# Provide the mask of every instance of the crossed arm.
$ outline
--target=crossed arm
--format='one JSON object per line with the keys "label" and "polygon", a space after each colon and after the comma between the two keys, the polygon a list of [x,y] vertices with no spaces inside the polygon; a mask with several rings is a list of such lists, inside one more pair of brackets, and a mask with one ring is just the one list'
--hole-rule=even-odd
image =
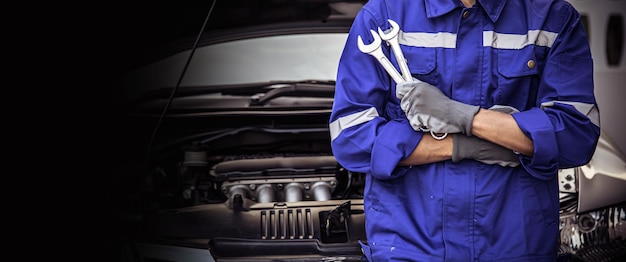
{"label": "crossed arm", "polygon": [[[533,156],[533,142],[521,131],[513,117],[509,114],[492,110],[484,109],[480,109],[473,119],[472,124],[472,134],[477,137],[500,145],[523,155]],[[448,136],[444,139],[440,140],[436,140],[429,135],[424,135],[410,156],[399,163],[402,166],[426,164],[436,162],[443,161],[451,159],[453,148],[453,136]]]}

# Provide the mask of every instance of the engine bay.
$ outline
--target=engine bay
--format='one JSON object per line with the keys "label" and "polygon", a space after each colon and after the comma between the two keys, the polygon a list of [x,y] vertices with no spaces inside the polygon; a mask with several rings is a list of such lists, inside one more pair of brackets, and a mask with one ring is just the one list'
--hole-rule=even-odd
{"label": "engine bay", "polygon": [[[325,119],[321,117],[318,122],[299,123],[299,118],[291,118],[285,122],[274,122],[269,125],[249,125],[251,121],[238,127],[220,127],[210,130],[198,124],[188,125],[181,121],[164,129],[144,169],[131,169],[134,175],[141,174],[136,182],[137,189],[124,200],[127,210],[126,219],[131,221],[135,240],[160,246],[142,250],[143,258],[159,259],[156,255],[164,246],[208,250],[215,259],[250,261],[304,256],[313,261],[330,258],[345,261],[360,261],[362,255],[358,241],[366,242],[363,197],[366,174],[352,172],[342,167],[332,155]],[[561,253],[584,261],[603,261],[607,254],[622,254],[626,249],[623,245],[626,234],[624,223],[626,216],[624,205],[612,206],[583,213],[577,213],[581,170],[573,169],[560,171],[561,191]],[[228,122],[224,126],[233,126],[233,122]],[[246,123],[239,119],[232,121]],[[207,125],[217,125],[208,121]]]}

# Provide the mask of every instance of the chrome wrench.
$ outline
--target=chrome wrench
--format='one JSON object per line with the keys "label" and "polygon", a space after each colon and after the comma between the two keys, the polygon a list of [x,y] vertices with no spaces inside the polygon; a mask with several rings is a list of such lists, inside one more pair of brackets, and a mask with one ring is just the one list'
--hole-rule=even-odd
{"label": "chrome wrench", "polygon": [[[394,49],[394,53],[401,67],[404,65],[406,72],[404,77],[398,72],[390,61],[382,51],[381,44],[382,41],[380,36],[373,30],[370,31],[374,40],[371,44],[365,45],[360,35],[358,36],[357,43],[359,50],[364,53],[371,55],[379,61],[384,68],[396,83],[400,83],[406,81],[413,81],[412,77],[409,70],[397,40],[397,35],[399,31],[399,25],[392,20],[388,20],[392,25],[392,32],[383,35],[390,38],[388,40]],[[432,130],[425,128],[421,128],[423,132],[430,132],[431,136],[437,140],[443,140],[447,135],[447,133],[440,135],[435,134]],[[405,79],[406,76],[409,79]]]}
{"label": "chrome wrench", "polygon": [[404,79],[385,55],[382,51],[381,45],[382,41],[380,36],[373,30],[370,31],[374,40],[372,43],[365,45],[360,35],[358,37],[357,42],[359,50],[364,53],[368,54],[374,57],[384,68],[396,83],[400,83],[405,81]]}
{"label": "chrome wrench", "polygon": [[[404,81],[414,81],[410,71],[406,60],[404,56],[398,41],[398,37],[400,29],[399,25],[394,21],[388,18],[388,21],[391,25],[391,29],[386,33],[378,27],[378,32],[381,38],[387,42],[391,47],[394,54],[401,70]],[[425,127],[419,128],[424,132],[430,132],[431,136],[437,140],[442,140],[447,136],[447,132],[440,135],[435,133],[431,130]]]}
{"label": "chrome wrench", "polygon": [[388,30],[388,33],[386,33],[379,28],[378,27],[378,32],[381,38],[390,44],[397,61],[401,70],[403,79],[406,81],[412,81],[413,79],[406,60],[401,49],[398,41],[398,37],[400,29],[399,25],[394,21],[388,18],[388,21],[391,25],[391,30]]}
{"label": "chrome wrench", "polygon": [[[359,49],[363,52],[375,56],[381,63],[397,83],[408,81],[413,81],[413,77],[410,70],[399,43],[398,40],[398,36],[400,32],[400,26],[395,21],[388,19],[391,29],[386,33],[378,27],[378,36],[372,29],[372,35],[374,38],[374,42],[368,46],[363,47],[363,41],[359,35]],[[381,38],[385,40],[390,45],[402,72],[400,77],[398,72],[388,59],[385,56],[380,48],[380,42]],[[449,133],[437,134],[428,128],[424,127],[419,128],[424,132],[429,132],[432,137],[437,140],[441,140],[447,137]],[[385,59],[385,63],[382,62],[380,56],[381,56]]]}

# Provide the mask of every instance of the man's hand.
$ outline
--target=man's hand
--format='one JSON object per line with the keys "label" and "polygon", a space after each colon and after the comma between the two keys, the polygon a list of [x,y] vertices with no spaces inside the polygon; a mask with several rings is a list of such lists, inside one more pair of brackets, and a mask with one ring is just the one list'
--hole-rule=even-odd
{"label": "man's hand", "polygon": [[414,81],[399,83],[396,87],[396,96],[401,99],[401,108],[405,113],[413,129],[422,131],[426,129],[438,133],[463,133],[471,137],[472,121],[476,113],[480,110],[480,106],[469,105],[450,99],[437,88],[423,81],[416,80]]}
{"label": "man's hand", "polygon": [[488,164],[498,164],[502,166],[509,166],[514,167],[520,164],[518,155],[517,155],[511,150],[491,142],[473,136],[472,137],[457,133],[452,135],[453,139],[453,146],[452,161],[457,162],[463,159],[473,159]]}

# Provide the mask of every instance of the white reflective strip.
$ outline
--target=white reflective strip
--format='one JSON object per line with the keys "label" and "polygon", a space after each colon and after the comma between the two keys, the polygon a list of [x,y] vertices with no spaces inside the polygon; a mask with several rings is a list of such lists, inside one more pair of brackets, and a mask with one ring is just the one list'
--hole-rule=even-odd
{"label": "white reflective strip", "polygon": [[591,122],[597,126],[600,127],[600,119],[599,112],[596,106],[592,104],[583,103],[579,102],[561,101],[551,101],[549,102],[545,102],[541,104],[541,108],[543,109],[546,107],[551,107],[555,104],[553,103],[558,103],[567,104],[573,106],[573,107],[584,115],[588,117]]}
{"label": "white reflective strip", "polygon": [[445,48],[456,48],[456,34],[444,32],[434,33],[413,32],[411,33],[403,32],[401,31],[398,39],[399,43],[404,45],[418,47],[429,47],[434,48],[438,47]]}
{"label": "white reflective strip", "polygon": [[[529,30],[527,34],[520,35],[516,34],[497,33],[493,31],[483,31],[483,46],[501,49],[521,49],[529,45],[533,44],[537,46],[542,46],[551,47],[558,35],[557,33],[541,30]],[[414,32],[402,32],[401,30],[399,37],[399,43],[404,45],[418,47],[443,48],[455,48],[457,35],[453,33],[441,32],[436,33]]]}
{"label": "white reflective strip", "polygon": [[329,127],[330,131],[331,141],[338,137],[342,130],[346,129],[353,126],[372,120],[374,118],[379,116],[377,110],[373,107],[366,110],[355,113],[341,117],[334,121],[330,123]]}
{"label": "white reflective strip", "polygon": [[511,106],[503,105],[494,105],[488,109],[492,110],[502,112],[509,114],[518,113],[521,111],[516,108]]}
{"label": "white reflective strip", "polygon": [[529,45],[533,44],[537,46],[542,46],[551,47],[558,35],[557,33],[547,31],[539,30],[530,30],[527,34],[521,35],[513,34],[497,33],[493,31],[483,31],[483,46],[488,46],[493,48],[502,49],[521,49]]}

